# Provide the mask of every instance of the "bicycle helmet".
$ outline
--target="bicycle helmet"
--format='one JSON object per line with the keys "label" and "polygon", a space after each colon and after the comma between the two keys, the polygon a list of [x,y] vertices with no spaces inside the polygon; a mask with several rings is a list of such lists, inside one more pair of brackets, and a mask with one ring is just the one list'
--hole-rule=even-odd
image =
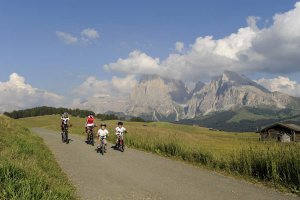
{"label": "bicycle helmet", "polygon": [[123,122],[118,122],[118,125],[123,125]]}
{"label": "bicycle helmet", "polygon": [[63,117],[67,118],[68,117],[68,113],[66,112],[64,112],[63,115]]}
{"label": "bicycle helmet", "polygon": [[105,126],[105,127],[108,126],[104,123],[102,123],[101,122],[100,127]]}

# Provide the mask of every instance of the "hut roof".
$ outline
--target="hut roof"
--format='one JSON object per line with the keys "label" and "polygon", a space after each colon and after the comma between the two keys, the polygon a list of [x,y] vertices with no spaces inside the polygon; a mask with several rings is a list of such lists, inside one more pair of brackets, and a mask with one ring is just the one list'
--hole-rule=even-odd
{"label": "hut roof", "polygon": [[294,124],[280,123],[276,123],[271,125],[270,125],[262,129],[261,132],[264,131],[265,131],[272,128],[276,126],[281,126],[289,129],[295,131],[300,132],[300,126]]}

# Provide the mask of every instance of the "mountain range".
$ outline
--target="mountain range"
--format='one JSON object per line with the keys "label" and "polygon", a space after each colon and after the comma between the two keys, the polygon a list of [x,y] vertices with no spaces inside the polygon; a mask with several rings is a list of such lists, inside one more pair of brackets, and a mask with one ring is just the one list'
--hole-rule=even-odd
{"label": "mountain range", "polygon": [[96,94],[86,100],[82,100],[76,104],[76,108],[89,109],[97,113],[122,113],[129,116],[137,116],[152,121],[168,121],[187,124],[199,125],[216,129],[235,131],[253,131],[270,123],[287,120],[291,120],[297,123],[300,121],[300,98],[293,97],[283,93],[277,92],[272,92],[245,76],[231,71],[224,71],[223,74],[212,79],[210,83],[197,82],[194,87],[189,89],[183,81],[174,79],[167,78],[157,75],[142,75],[139,81],[130,92],[128,95],[121,95],[117,97],[108,95]]}
{"label": "mountain range", "polygon": [[131,92],[129,100],[128,108],[125,112],[130,115],[143,117],[152,120],[159,120],[178,121],[184,119],[192,119],[199,118],[210,115],[214,113],[226,111],[234,111],[246,107],[258,109],[269,109],[273,110],[296,109],[300,109],[300,99],[278,92],[271,92],[251,79],[237,73],[229,71],[225,71],[222,75],[215,77],[208,85],[198,81],[193,90],[189,92],[187,88],[183,82],[179,80],[175,80],[161,77],[157,75],[148,75],[142,76],[140,81]]}
{"label": "mountain range", "polygon": [[[253,131],[260,127],[277,121],[296,119],[300,113],[300,98],[293,97],[283,93],[277,92],[272,92],[245,76],[231,71],[226,71],[222,74],[212,79],[210,83],[206,84],[200,81],[195,84],[194,88],[189,90],[183,81],[162,77],[158,75],[144,75],[140,77],[140,80],[127,96],[120,98],[105,97],[100,95],[98,99],[93,99],[94,102],[98,102],[96,106],[92,107],[95,111],[106,112],[122,112],[130,116],[138,116],[147,120],[160,121],[169,121],[188,124],[193,124],[225,130],[236,131]],[[83,105],[83,108],[89,108],[87,104]]]}

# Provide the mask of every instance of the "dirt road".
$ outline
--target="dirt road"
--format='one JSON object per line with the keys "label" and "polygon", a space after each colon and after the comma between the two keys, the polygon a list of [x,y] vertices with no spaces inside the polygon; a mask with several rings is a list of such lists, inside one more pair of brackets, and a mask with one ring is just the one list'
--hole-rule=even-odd
{"label": "dirt road", "polygon": [[204,169],[200,169],[186,164],[151,154],[131,149],[126,149],[124,153],[118,152],[109,147],[107,155],[102,156],[95,151],[95,147],[85,144],[83,137],[76,135],[69,136],[72,141],[68,145],[61,143],[60,134],[47,130],[34,127],[33,131],[43,138],[45,142],[53,152],[59,164],[70,179],[77,188],[79,195],[85,200],[100,199],[107,200],[111,199],[115,200],[134,199],[170,199],[191,200],[195,199],[200,200],[233,200],[237,199],[246,200],[279,200],[300,199],[289,195],[284,195],[263,187],[250,184],[243,181],[217,174]]}

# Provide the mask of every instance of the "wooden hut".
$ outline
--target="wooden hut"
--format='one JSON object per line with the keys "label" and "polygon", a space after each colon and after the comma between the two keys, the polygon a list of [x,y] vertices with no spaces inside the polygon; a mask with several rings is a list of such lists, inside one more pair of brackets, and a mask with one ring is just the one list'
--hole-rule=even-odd
{"label": "wooden hut", "polygon": [[294,124],[276,123],[275,124],[268,126],[264,128],[260,131],[261,139],[262,141],[269,140],[275,140],[281,142],[289,142],[293,141],[296,142],[300,142],[300,126]]}

